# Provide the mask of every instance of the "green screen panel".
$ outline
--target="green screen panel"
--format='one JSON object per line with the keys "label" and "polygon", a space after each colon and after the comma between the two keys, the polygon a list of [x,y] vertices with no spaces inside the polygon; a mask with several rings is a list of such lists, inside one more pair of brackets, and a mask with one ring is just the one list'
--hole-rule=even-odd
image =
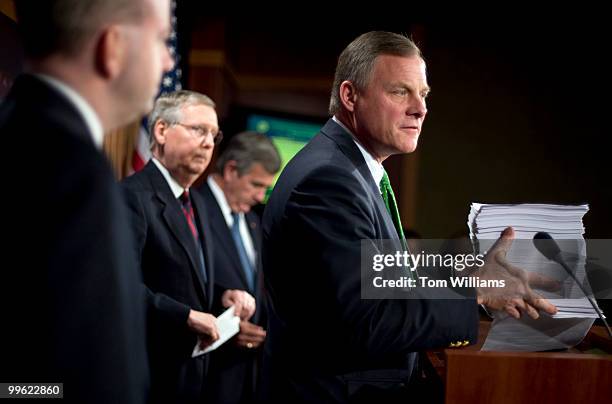
{"label": "green screen panel", "polygon": [[[247,130],[253,130],[265,134],[270,137],[272,141],[278,150],[282,160],[281,169],[274,179],[274,184],[286,165],[308,142],[313,137],[318,133],[322,125],[296,120],[285,119],[256,114],[251,114],[247,120]],[[272,186],[267,192],[266,200],[271,192]]]}

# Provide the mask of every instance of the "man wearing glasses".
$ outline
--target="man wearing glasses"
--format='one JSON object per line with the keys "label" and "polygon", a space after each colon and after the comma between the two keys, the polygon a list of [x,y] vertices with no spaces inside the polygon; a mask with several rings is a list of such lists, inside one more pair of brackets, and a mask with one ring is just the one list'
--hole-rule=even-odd
{"label": "man wearing glasses", "polygon": [[136,250],[147,291],[148,303],[148,351],[151,370],[151,401],[160,403],[201,401],[208,367],[209,355],[190,357],[194,347],[198,340],[203,348],[219,338],[214,316],[210,314],[216,296],[220,296],[223,307],[235,306],[236,313],[243,320],[248,320],[255,312],[255,301],[247,292],[236,290],[214,291],[214,264],[211,233],[205,206],[199,194],[190,191],[191,186],[207,167],[211,159],[214,146],[221,138],[214,102],[207,96],[192,91],[178,91],[159,97],[149,120],[153,157],[143,170],[122,181],[131,215],[136,241]]}

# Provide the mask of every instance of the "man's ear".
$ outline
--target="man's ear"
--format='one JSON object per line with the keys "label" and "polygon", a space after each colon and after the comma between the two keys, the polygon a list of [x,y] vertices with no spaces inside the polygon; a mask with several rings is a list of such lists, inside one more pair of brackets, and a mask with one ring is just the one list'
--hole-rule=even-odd
{"label": "man's ear", "polygon": [[339,96],[340,100],[346,110],[353,112],[355,107],[355,103],[358,97],[357,90],[355,86],[352,82],[346,80],[341,83],[339,90]]}
{"label": "man's ear", "polygon": [[127,53],[128,41],[127,34],[119,25],[111,25],[104,30],[100,35],[97,40],[95,48],[95,57],[96,69],[103,77],[111,80],[117,77],[120,73],[125,63],[125,58]]}
{"label": "man's ear", "polygon": [[226,181],[231,180],[237,177],[238,177],[238,173],[237,162],[234,160],[230,160],[224,165],[223,170],[223,179]]}
{"label": "man's ear", "polygon": [[155,139],[156,144],[160,145],[164,145],[166,143],[167,139],[167,133],[165,129],[169,128],[168,127],[168,124],[160,119],[159,120],[158,119],[153,127],[153,135]]}

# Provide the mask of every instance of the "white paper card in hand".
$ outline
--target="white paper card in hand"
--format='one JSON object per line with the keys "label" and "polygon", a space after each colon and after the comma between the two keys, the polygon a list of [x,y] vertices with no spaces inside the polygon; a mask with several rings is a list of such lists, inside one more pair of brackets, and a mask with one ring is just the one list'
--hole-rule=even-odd
{"label": "white paper card in hand", "polygon": [[191,356],[194,357],[207,353],[216,349],[239,332],[239,325],[240,321],[239,317],[234,315],[234,306],[232,306],[223,313],[217,317],[215,321],[219,335],[219,339],[212,344],[203,349],[200,346],[201,339],[199,337]]}

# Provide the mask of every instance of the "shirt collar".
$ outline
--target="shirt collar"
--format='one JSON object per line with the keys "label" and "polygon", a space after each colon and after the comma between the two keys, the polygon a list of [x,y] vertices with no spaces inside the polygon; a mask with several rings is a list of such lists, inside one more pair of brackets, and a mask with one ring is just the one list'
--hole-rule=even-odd
{"label": "shirt collar", "polygon": [[[227,201],[227,199],[223,191],[217,183],[212,175],[207,178],[207,182],[221,210],[228,227],[232,227],[234,219],[233,218],[231,209]],[[238,214],[242,216],[242,213]]]}
{"label": "shirt collar", "polygon": [[96,112],[86,100],[75,90],[65,83],[55,78],[45,74],[35,74],[35,76],[47,83],[63,95],[73,104],[84,120],[89,130],[94,143],[97,147],[101,149],[103,145],[104,133],[104,129]]}
{"label": "shirt collar", "polygon": [[185,189],[173,179],[170,173],[165,166],[154,157],[151,159],[160,171],[168,184],[175,198],[179,198],[185,191],[189,191],[189,188]]}
{"label": "shirt collar", "polygon": [[365,161],[372,176],[376,184],[378,185],[382,179],[384,173],[384,169],[383,165],[376,160],[374,158],[360,143],[352,132],[335,116],[331,119],[335,122],[340,126],[348,133],[349,133],[363,156]]}

